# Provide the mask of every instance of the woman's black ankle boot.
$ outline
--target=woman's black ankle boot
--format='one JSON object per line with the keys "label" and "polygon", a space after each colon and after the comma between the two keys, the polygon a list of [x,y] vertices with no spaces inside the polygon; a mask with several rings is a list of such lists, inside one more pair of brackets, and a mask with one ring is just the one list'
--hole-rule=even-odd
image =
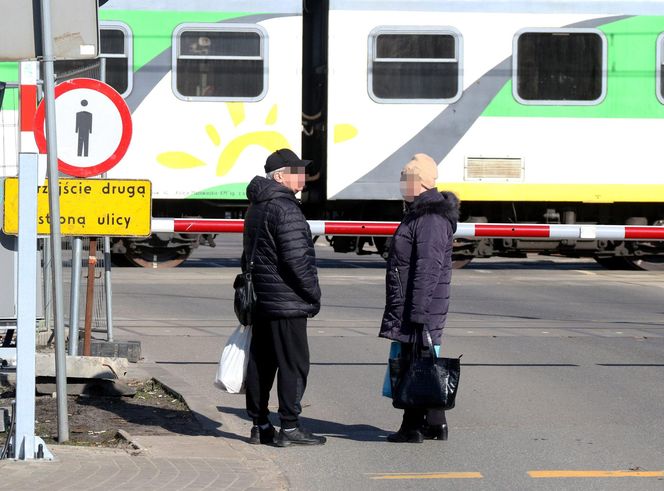
{"label": "woman's black ankle boot", "polygon": [[435,440],[448,440],[448,424],[443,424],[441,425],[425,425],[422,429],[422,434],[424,439]]}

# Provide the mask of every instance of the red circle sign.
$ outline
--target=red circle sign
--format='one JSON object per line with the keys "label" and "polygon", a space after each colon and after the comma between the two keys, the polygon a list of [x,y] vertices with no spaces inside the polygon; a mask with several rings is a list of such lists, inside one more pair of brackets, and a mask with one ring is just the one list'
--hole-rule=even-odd
{"label": "red circle sign", "polygon": [[[132,123],[130,110],[121,95],[110,86],[98,80],[83,78],[78,78],[61,83],[55,87],[55,98],[76,89],[89,89],[100,93],[111,101],[117,110],[121,120],[122,130],[118,145],[108,158],[94,165],[84,166],[73,165],[58,158],[58,169],[68,175],[78,177],[88,177],[98,175],[108,171],[118,163],[126,154],[132,135]],[[34,135],[40,153],[47,153],[47,144],[44,131],[45,115],[45,101],[41,100],[35,115],[35,126]]]}

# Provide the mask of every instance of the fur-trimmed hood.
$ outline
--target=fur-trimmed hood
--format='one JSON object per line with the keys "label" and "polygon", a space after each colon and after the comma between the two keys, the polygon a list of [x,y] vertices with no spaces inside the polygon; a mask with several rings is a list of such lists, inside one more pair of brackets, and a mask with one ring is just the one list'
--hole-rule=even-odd
{"label": "fur-trimmed hood", "polygon": [[447,191],[440,192],[434,188],[427,191],[417,196],[413,202],[407,205],[407,211],[404,220],[407,223],[427,214],[438,214],[449,220],[455,232],[459,218],[459,201],[454,193]]}

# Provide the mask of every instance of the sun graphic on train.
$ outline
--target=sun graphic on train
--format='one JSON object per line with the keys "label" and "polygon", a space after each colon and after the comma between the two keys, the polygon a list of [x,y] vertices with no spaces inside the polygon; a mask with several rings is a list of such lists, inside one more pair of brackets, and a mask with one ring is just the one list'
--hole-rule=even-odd
{"label": "sun graphic on train", "polygon": [[[289,140],[279,132],[272,130],[262,130],[245,133],[234,138],[224,145],[224,141],[217,128],[209,123],[204,126],[206,134],[211,143],[221,149],[217,161],[212,164],[216,166],[216,175],[220,177],[226,176],[236,164],[243,151],[251,146],[259,146],[264,148],[269,154],[280,148],[290,147]],[[211,165],[203,160],[189,153],[181,151],[170,151],[162,153],[157,156],[158,163],[170,169],[188,169]],[[357,129],[351,124],[337,124],[334,130],[334,142],[339,143],[352,139],[357,135]],[[245,105],[241,103],[226,103],[231,120],[236,129],[246,120]],[[269,127],[275,125],[278,119],[278,107],[275,103],[268,113],[265,120],[265,125]]]}

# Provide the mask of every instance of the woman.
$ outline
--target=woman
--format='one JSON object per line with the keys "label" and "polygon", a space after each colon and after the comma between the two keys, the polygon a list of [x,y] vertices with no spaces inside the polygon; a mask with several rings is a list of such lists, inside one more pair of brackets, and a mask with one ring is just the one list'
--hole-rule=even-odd
{"label": "woman", "polygon": [[[402,170],[400,188],[407,207],[405,216],[392,239],[387,263],[386,284],[386,305],[379,336],[401,342],[401,357],[410,357],[413,335],[421,335],[423,327],[428,329],[435,345],[439,345],[449,306],[453,237],[458,219],[458,200],[454,194],[446,192],[440,193],[436,188],[437,166],[434,160],[426,154],[417,154]],[[421,443],[424,438],[446,440],[448,432],[444,409],[405,409],[400,429],[386,438],[391,442]]]}

